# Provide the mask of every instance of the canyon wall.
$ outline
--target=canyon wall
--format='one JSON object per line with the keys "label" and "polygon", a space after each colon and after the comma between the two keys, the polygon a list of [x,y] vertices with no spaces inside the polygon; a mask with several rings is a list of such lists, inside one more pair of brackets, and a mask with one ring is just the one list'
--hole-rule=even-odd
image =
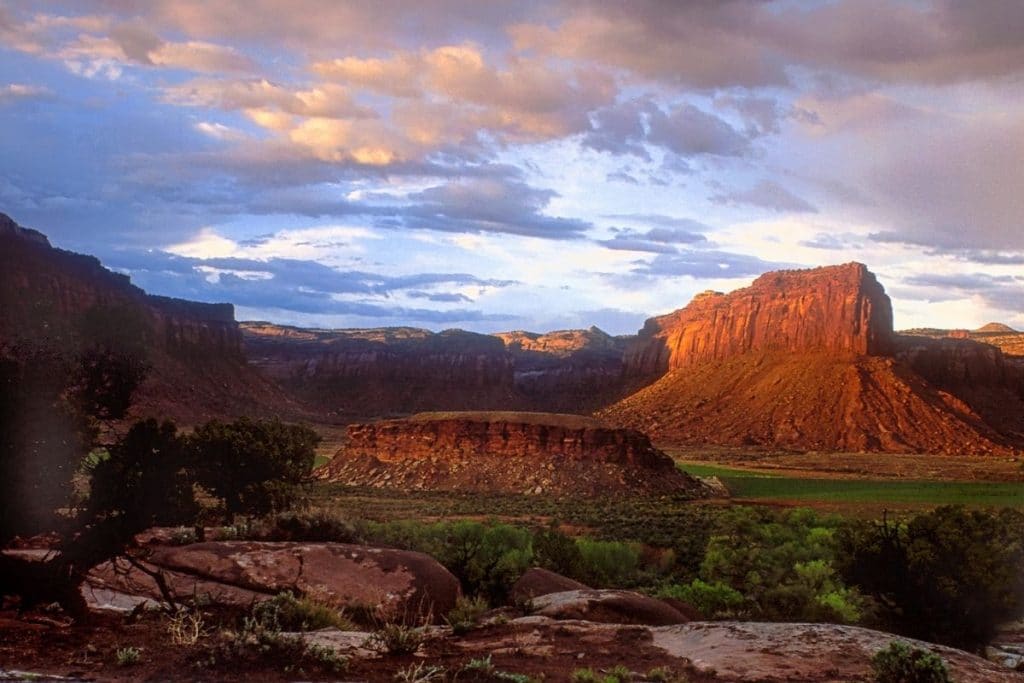
{"label": "canyon wall", "polygon": [[54,248],[43,234],[17,225],[12,219],[0,213],[0,350],[21,345],[46,347],[70,354],[96,345],[128,352],[142,359],[149,369],[145,380],[136,394],[133,415],[167,417],[189,424],[213,417],[228,417],[240,415],[293,417],[307,413],[293,400],[247,365],[242,346],[242,336],[231,304],[209,304],[150,295],[132,284],[128,276],[106,270],[96,258]]}
{"label": "canyon wall", "polygon": [[863,264],[849,263],[844,265],[802,270],[772,272],[757,278],[751,286],[728,293],[707,292],[694,298],[685,308],[647,321],[636,340],[625,353],[626,372],[632,376],[656,376],[671,370],[754,352],[775,352],[796,353],[814,351],[876,355],[892,352],[892,310],[890,300],[874,276]]}
{"label": "canyon wall", "polygon": [[622,356],[626,341],[596,329],[560,331],[542,334],[519,331],[488,335],[456,330],[438,332],[408,327],[334,330],[304,329],[252,321],[241,325],[249,361],[291,390],[339,416],[352,418],[403,414],[428,410],[517,409],[585,411],[617,398],[623,374]]}

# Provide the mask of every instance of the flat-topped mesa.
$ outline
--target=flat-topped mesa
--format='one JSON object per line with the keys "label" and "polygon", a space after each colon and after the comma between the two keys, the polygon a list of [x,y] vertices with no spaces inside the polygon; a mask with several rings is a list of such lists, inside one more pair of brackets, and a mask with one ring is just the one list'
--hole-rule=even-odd
{"label": "flat-topped mesa", "polygon": [[770,272],[757,278],[751,286],[726,294],[707,292],[697,296],[686,308],[647,321],[638,338],[626,352],[625,365],[630,376],[648,376],[709,361],[718,361],[753,352],[827,352],[863,355],[887,355],[892,352],[893,340],[892,307],[883,287],[863,263],[848,264],[811,269]]}
{"label": "flat-topped mesa", "polygon": [[347,445],[319,472],[321,477],[356,485],[409,487],[431,489],[500,492],[541,492],[580,495],[603,495],[625,490],[648,492],[688,491],[697,495],[709,494],[699,481],[679,471],[670,457],[653,447],[647,436],[635,430],[610,428],[592,418],[574,415],[498,412],[423,413],[408,419],[349,425]]}
{"label": "flat-topped mesa", "polygon": [[350,425],[348,453],[355,455],[371,455],[384,462],[439,457],[555,458],[615,463],[648,468],[670,468],[673,461],[653,447],[647,436],[635,430],[606,428],[596,420],[579,416],[508,412],[474,413],[424,413],[409,419]]}

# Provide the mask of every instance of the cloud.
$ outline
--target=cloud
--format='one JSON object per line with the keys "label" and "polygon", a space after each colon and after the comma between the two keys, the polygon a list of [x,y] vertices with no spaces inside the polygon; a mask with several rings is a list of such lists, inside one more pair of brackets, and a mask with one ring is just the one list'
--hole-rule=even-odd
{"label": "cloud", "polygon": [[880,142],[879,152],[873,163],[857,169],[873,196],[881,222],[894,227],[876,234],[876,239],[926,245],[946,249],[1017,251],[1024,249],[1024,232],[1020,229],[1024,208],[1024,166],[1020,162],[1024,157],[1024,110],[1018,107],[1014,116],[981,116],[962,119],[917,120],[889,131]]}
{"label": "cloud", "polygon": [[615,234],[611,239],[596,241],[600,244],[610,249],[670,254],[678,252],[677,245],[692,245],[708,241],[704,235],[679,228],[671,227],[657,227],[643,232],[627,228],[621,229],[612,229]]}
{"label": "cloud", "polygon": [[761,180],[751,188],[725,191],[711,197],[711,201],[725,205],[744,205],[764,208],[780,212],[813,213],[819,211],[816,207],[791,192],[773,180]]}
{"label": "cloud", "polygon": [[382,304],[379,300],[402,296],[412,299],[423,299],[439,303],[467,303],[472,301],[468,296],[424,288],[447,287],[505,288],[516,285],[516,281],[482,278],[464,273],[420,273],[398,276],[362,271],[336,269],[315,261],[280,258],[259,259],[244,257],[194,258],[161,251],[124,250],[111,253],[102,260],[110,267],[131,274],[133,281],[144,288],[174,296],[209,302],[225,301],[248,308],[275,309],[304,314],[351,315],[387,319],[404,319],[437,323],[451,323],[463,321],[506,320],[511,317],[466,309],[443,309],[435,310]]}
{"label": "cloud", "polygon": [[944,297],[948,298],[953,293],[968,297],[973,297],[996,309],[1018,313],[1020,309],[1020,303],[1024,298],[1024,277],[1015,275],[994,275],[983,273],[921,273],[904,278],[905,284],[926,289],[929,293],[929,298],[940,300]]}
{"label": "cloud", "polygon": [[[479,178],[448,182],[408,196],[411,204],[396,212],[396,216],[405,227],[452,232],[487,233],[501,233],[552,239],[570,239],[582,237],[592,225],[582,220],[548,216],[542,212],[556,194],[552,191],[533,188],[520,181]],[[389,220],[382,220],[378,225],[387,226],[394,224]]]}
{"label": "cloud", "polygon": [[811,239],[799,241],[799,245],[805,247],[815,249],[831,250],[858,249],[862,248],[862,242],[863,236],[852,233],[832,233],[818,232]]}
{"label": "cloud", "polygon": [[0,85],[0,105],[11,103],[24,100],[43,99],[54,96],[52,90],[44,86],[20,83],[11,83],[4,85]]}
{"label": "cloud", "polygon": [[443,292],[433,293],[413,290],[406,293],[409,298],[418,299],[425,299],[436,302],[452,303],[463,302],[471,303],[474,300],[464,294],[458,293]]}
{"label": "cloud", "polygon": [[651,286],[664,280],[685,277],[697,279],[713,279],[749,277],[770,271],[795,267],[794,264],[767,261],[755,256],[718,250],[692,250],[681,250],[676,253],[659,253],[650,260],[636,260],[627,273],[604,273],[603,278],[614,286],[628,290],[634,290]]}
{"label": "cloud", "polygon": [[783,62],[757,38],[757,25],[767,13],[755,2],[739,1],[676,3],[669,8],[658,0],[640,0],[626,4],[593,2],[575,3],[565,11],[562,21],[553,26],[547,23],[523,23],[509,29],[517,47],[554,54],[567,59],[582,59],[625,70],[641,77],[676,86],[703,88],[778,85],[787,83]]}
{"label": "cloud", "polygon": [[749,149],[749,140],[721,118],[703,111],[691,105],[687,104],[676,108],[666,114],[656,108],[650,116],[648,140],[684,157],[703,154],[722,156],[740,156]]}

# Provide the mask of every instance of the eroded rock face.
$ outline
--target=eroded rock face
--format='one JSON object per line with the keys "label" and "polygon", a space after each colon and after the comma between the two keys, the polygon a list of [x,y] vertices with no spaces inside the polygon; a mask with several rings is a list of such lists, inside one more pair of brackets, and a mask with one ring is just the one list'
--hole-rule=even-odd
{"label": "eroded rock face", "polygon": [[614,337],[595,327],[584,330],[563,330],[540,334],[522,331],[495,333],[504,343],[513,360],[515,388],[533,409],[579,411],[592,409],[619,397],[624,386],[624,352],[633,337]]}
{"label": "eroded rock face", "polygon": [[328,409],[354,418],[431,410],[520,409],[579,411],[592,408],[617,397],[622,382],[625,339],[611,336],[598,329],[557,331],[544,334],[519,331],[486,335],[452,329],[438,333],[410,327],[335,330],[309,330],[258,322],[242,323],[246,350],[252,363],[286,387]]}
{"label": "eroded rock face", "polygon": [[119,313],[127,309],[134,312],[142,325],[141,329],[152,336],[145,341],[177,354],[214,353],[241,360],[241,334],[234,319],[234,310],[232,304],[209,304],[149,295],[132,284],[127,276],[106,270],[96,258],[53,248],[40,232],[20,227],[8,217],[0,214],[0,299],[5,315],[0,320],[0,335],[9,339],[27,335],[77,334],[73,324],[90,312],[102,309]]}
{"label": "eroded rock face", "polygon": [[309,330],[262,323],[242,323],[246,350],[252,363],[281,384],[325,409],[354,417],[408,413],[423,410],[510,407],[516,404],[512,359],[500,340],[491,336],[456,330],[437,333],[415,328],[384,328],[341,330]]}
{"label": "eroded rock face", "polygon": [[[340,607],[380,608],[382,616],[397,618],[434,616],[439,619],[453,607],[460,593],[459,581],[434,559],[422,553],[335,543],[308,543],[226,541],[201,543],[177,547],[156,546],[148,559],[148,565],[167,572],[168,584],[177,597],[191,599],[196,592],[218,603],[244,606],[284,591],[313,595],[319,600]],[[109,562],[91,571],[85,590],[87,597],[131,596],[160,601],[161,596],[153,580],[142,572],[117,573]]]}
{"label": "eroded rock face", "polygon": [[209,304],[149,295],[131,283],[127,276],[106,270],[96,258],[53,248],[42,234],[19,226],[0,213],[0,352],[8,344],[50,345],[65,351],[96,343],[126,350],[143,357],[151,369],[136,396],[137,416],[154,414],[190,423],[213,416],[279,414],[294,414],[300,411],[282,392],[247,366],[242,350],[242,339],[232,304]]}
{"label": "eroded rock face", "polygon": [[890,353],[892,344],[892,314],[891,303],[883,288],[863,264],[850,264],[803,270],[771,272],[761,276],[750,286],[727,294],[708,292],[698,296],[686,307],[667,315],[648,320],[636,341],[626,352],[625,364],[629,374],[643,376],[658,375],[670,370],[757,352],[832,352],[876,355]]}
{"label": "eroded rock face", "polygon": [[646,436],[634,430],[609,428],[593,419],[580,416],[530,413],[426,413],[409,419],[350,425],[348,431],[349,443],[320,472],[323,477],[352,484],[391,487],[592,495],[624,490],[655,492],[688,491],[704,496],[706,488],[697,480],[678,471],[670,457],[654,448]]}

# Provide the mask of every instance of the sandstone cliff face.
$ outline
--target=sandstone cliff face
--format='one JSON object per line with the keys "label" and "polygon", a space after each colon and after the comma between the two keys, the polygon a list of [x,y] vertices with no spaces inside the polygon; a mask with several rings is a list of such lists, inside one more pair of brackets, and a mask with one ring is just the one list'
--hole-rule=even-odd
{"label": "sandstone cliff face", "polygon": [[548,410],[586,411],[601,406],[621,396],[624,376],[623,354],[631,338],[611,336],[595,326],[585,330],[564,330],[541,334],[519,331],[497,333],[493,335],[503,340],[514,361],[514,382],[517,390],[532,408]]}
{"label": "sandstone cliff face", "polygon": [[207,304],[148,295],[142,290],[132,285],[128,277],[105,269],[96,258],[53,248],[42,234],[16,225],[10,218],[0,214],[0,297],[5,315],[0,318],[0,335],[8,339],[24,336],[50,335],[75,336],[82,318],[91,312],[116,314],[132,309],[140,324],[139,333],[150,335],[145,341],[173,354],[212,353],[242,360],[241,337],[231,304]]}
{"label": "sandstone cliff face", "polygon": [[67,351],[97,343],[127,348],[144,356],[151,369],[137,395],[135,413],[171,417],[188,423],[211,416],[286,414],[300,412],[296,404],[246,365],[240,332],[231,304],[207,304],[149,295],[132,284],[127,276],[106,270],[96,258],[53,248],[43,234],[19,226],[7,216],[0,214],[0,345],[24,343],[49,345]]}
{"label": "sandstone cliff face", "polygon": [[626,352],[625,364],[629,375],[649,376],[680,368],[754,352],[790,352],[825,351],[874,355],[889,353],[892,345],[892,306],[882,287],[863,264],[851,263],[845,265],[803,270],[773,272],[760,276],[751,286],[726,294],[708,292],[698,296],[684,309],[647,321],[637,340]]}
{"label": "sandstone cliff face", "polygon": [[347,418],[402,414],[426,410],[504,409],[587,410],[617,398],[623,372],[622,355],[626,340],[610,336],[598,329],[557,331],[543,335],[521,331],[486,335],[456,330],[435,333],[415,327],[337,330],[309,330],[258,322],[242,323],[247,355],[263,372],[310,401]]}
{"label": "sandstone cliff face", "polygon": [[608,428],[595,420],[578,416],[531,413],[427,413],[408,419],[349,425],[347,445],[319,472],[322,477],[356,485],[426,489],[590,495],[605,495],[619,491],[669,492],[678,491],[707,496],[707,490],[698,481],[678,471],[670,458],[653,447],[647,437],[638,431]]}
{"label": "sandstone cliff face", "polygon": [[246,351],[253,364],[288,388],[325,409],[355,416],[407,413],[425,409],[491,408],[515,403],[512,361],[500,340],[490,336],[455,330],[437,333],[415,328],[391,328],[336,330],[304,330],[265,323],[242,323]]}
{"label": "sandstone cliff face", "polygon": [[853,263],[842,266],[765,274],[750,287],[728,294],[709,293],[698,297],[684,309],[649,321],[635,343],[625,353],[629,376],[657,378],[652,384],[598,413],[606,420],[645,431],[655,438],[685,444],[715,443],[811,450],[1009,454],[1024,447],[1024,366],[995,347],[964,338],[895,335],[890,303],[881,285],[863,265]]}

